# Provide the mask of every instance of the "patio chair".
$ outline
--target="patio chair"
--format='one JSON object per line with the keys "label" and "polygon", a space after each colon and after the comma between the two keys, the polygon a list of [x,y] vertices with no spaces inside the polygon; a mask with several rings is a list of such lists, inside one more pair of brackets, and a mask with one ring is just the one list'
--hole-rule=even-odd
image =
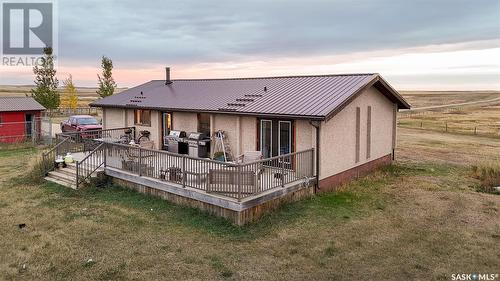
{"label": "patio chair", "polygon": [[[243,154],[238,156],[236,160],[237,165],[238,164],[242,164],[254,162],[263,159],[263,155],[262,155],[261,151],[248,151]],[[256,168],[256,173],[259,178],[264,171],[264,166],[262,162],[260,162],[255,164]]]}
{"label": "patio chair", "polygon": [[253,162],[259,160],[263,159],[263,156],[261,151],[248,151],[243,154],[239,155],[236,160],[237,164]]}

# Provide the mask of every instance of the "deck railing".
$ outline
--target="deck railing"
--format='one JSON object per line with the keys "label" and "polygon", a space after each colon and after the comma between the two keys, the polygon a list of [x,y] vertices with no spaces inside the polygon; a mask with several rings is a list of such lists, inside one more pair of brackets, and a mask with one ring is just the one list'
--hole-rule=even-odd
{"label": "deck railing", "polygon": [[105,147],[106,143],[100,142],[96,148],[90,152],[81,160],[76,162],[76,189],[81,184],[87,180],[91,175],[104,165],[105,161],[106,153]]}
{"label": "deck railing", "polygon": [[248,163],[228,163],[207,159],[197,158],[165,151],[146,149],[138,147],[115,143],[106,143],[104,166],[126,171],[137,175],[156,179],[177,184],[183,188],[188,187],[215,194],[231,197],[240,200],[275,188],[284,187],[289,184],[298,182],[308,184],[314,175],[313,169],[314,149],[310,149]]}
{"label": "deck railing", "polygon": [[49,171],[54,170],[56,157],[59,155],[63,156],[67,154],[68,152],[73,153],[82,152],[84,147],[81,143],[77,143],[73,142],[70,138],[61,135],[56,137],[56,145],[51,148],[47,151],[42,154],[42,160],[44,171],[44,173],[48,173]]}
{"label": "deck railing", "polygon": [[[63,138],[70,137],[73,142],[78,143],[86,144],[90,142],[94,143],[97,139],[104,142],[116,142],[123,139],[125,141],[124,137],[128,137],[129,136],[134,139],[136,135],[135,131],[135,127],[122,127],[124,128],[102,129],[90,130],[70,132],[65,132],[57,134],[56,133],[56,137],[61,137]],[[126,134],[128,130],[131,133]]]}

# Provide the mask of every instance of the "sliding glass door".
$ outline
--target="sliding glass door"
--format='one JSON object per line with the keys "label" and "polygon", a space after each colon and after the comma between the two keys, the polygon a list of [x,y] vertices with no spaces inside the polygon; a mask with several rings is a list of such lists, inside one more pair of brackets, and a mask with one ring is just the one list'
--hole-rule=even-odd
{"label": "sliding glass door", "polygon": [[259,146],[261,152],[264,158],[268,158],[270,157],[289,154],[289,153],[293,152],[293,125],[292,121],[285,120],[265,119],[261,119],[259,123],[260,125],[259,132],[260,136],[259,141],[260,145]]}
{"label": "sliding glass door", "polygon": [[264,158],[268,158],[273,156],[272,133],[273,129],[272,122],[271,120],[261,120],[260,123],[260,149]]}

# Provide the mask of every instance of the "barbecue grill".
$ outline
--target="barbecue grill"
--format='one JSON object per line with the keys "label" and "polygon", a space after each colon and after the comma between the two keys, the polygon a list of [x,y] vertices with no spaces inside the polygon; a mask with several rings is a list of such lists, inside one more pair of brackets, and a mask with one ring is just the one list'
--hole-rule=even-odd
{"label": "barbecue grill", "polygon": [[185,131],[173,130],[171,130],[168,136],[164,137],[166,138],[168,148],[166,149],[170,152],[181,154],[187,154],[188,152],[187,142],[185,141],[186,133]]}
{"label": "barbecue grill", "polygon": [[189,148],[189,156],[194,157],[206,158],[208,157],[208,153],[210,149],[210,139],[206,134],[198,132],[194,132],[190,133],[187,139],[188,144]]}

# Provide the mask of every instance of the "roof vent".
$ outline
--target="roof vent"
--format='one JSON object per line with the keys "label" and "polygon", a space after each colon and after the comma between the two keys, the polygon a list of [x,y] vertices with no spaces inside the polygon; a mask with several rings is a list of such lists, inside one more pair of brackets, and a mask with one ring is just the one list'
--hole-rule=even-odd
{"label": "roof vent", "polygon": [[165,85],[168,85],[172,83],[171,79],[170,78],[170,67],[166,67],[165,69],[166,73]]}

